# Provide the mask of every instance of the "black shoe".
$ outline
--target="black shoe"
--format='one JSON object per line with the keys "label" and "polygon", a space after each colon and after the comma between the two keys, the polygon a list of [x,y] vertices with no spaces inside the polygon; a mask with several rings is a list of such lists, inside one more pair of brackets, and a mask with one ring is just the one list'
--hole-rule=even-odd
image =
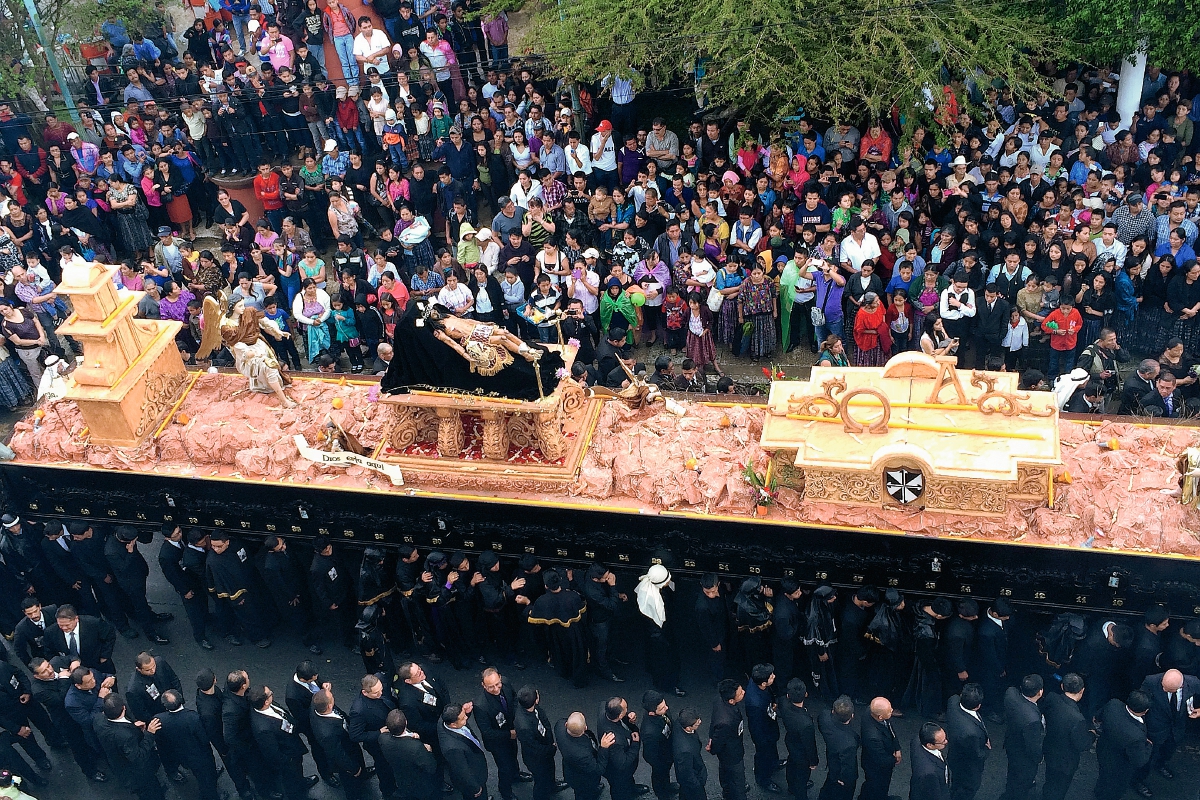
{"label": "black shoe", "polygon": [[376,767],[372,765],[365,768],[363,775],[364,778],[368,778],[374,776],[376,773]]}
{"label": "black shoe", "polygon": [[46,786],[49,780],[44,776],[30,770],[23,776],[29,783],[35,786]]}
{"label": "black shoe", "polygon": [[272,643],[270,639],[263,639],[256,642],[255,643],[256,646],[261,649],[265,649],[270,647]]}
{"label": "black shoe", "polygon": [[485,656],[481,655],[475,660],[480,664],[485,666],[489,663]]}
{"label": "black shoe", "polygon": [[198,644],[202,649],[210,651],[214,649],[214,647],[207,639],[203,639],[198,642]]}
{"label": "black shoe", "polygon": [[615,663],[622,666],[628,666],[629,662],[616,657],[610,657],[610,660]]}
{"label": "black shoe", "polygon": [[767,792],[775,794],[782,794],[783,790],[775,782],[771,782],[765,785],[761,785],[760,788]]}
{"label": "black shoe", "polygon": [[121,635],[128,639],[135,639],[139,637],[138,632],[132,628],[128,628],[121,631]]}
{"label": "black shoe", "polygon": [[306,788],[311,788],[317,785],[320,780],[318,775],[305,776],[305,782]]}
{"label": "black shoe", "polygon": [[442,790],[444,794],[452,794],[456,791],[450,783],[445,783]]}
{"label": "black shoe", "polygon": [[282,800],[283,796],[282,792],[278,791],[272,791],[266,796],[272,800]]}
{"label": "black shoe", "polygon": [[177,771],[175,774],[170,776],[171,780],[177,783],[183,783],[187,781],[187,776],[181,771]]}
{"label": "black shoe", "polygon": [[555,781],[553,787],[553,792],[560,792],[565,790],[569,788],[569,784],[565,781]]}
{"label": "black shoe", "polygon": [[1158,768],[1158,772],[1166,779],[1170,780],[1174,778],[1173,772],[1167,767],[1164,765]]}
{"label": "black shoe", "polygon": [[526,783],[533,781],[533,777],[531,773],[525,772],[519,772],[517,777],[517,781]]}
{"label": "black shoe", "polygon": [[155,615],[156,621],[165,623],[170,622],[174,620],[174,614],[167,612],[163,612],[161,613],[156,613]]}
{"label": "black shoe", "polygon": [[432,664],[438,664],[442,663],[444,659],[436,653],[430,653],[425,660]]}
{"label": "black shoe", "polygon": [[634,792],[635,796],[638,796],[646,794],[650,792],[650,787],[646,785],[640,784],[635,784],[634,788]]}
{"label": "black shoe", "polygon": [[163,645],[170,644],[170,640],[156,633],[157,634],[152,634],[147,637],[150,641],[156,644]]}
{"label": "black shoe", "polygon": [[315,655],[321,655],[324,651],[317,644],[313,644],[308,647],[309,652]]}
{"label": "black shoe", "polygon": [[687,692],[677,687],[673,691],[676,696],[681,698],[687,696]]}
{"label": "black shoe", "polygon": [[325,781],[328,785],[335,788],[339,788],[341,784],[340,776],[335,773],[328,776]]}
{"label": "black shoe", "polygon": [[776,770],[782,770],[786,768],[788,761],[787,757],[778,761],[776,768]]}
{"label": "black shoe", "polygon": [[609,675],[608,674],[607,679],[615,683],[621,683],[626,680],[618,676],[614,673],[613,673]]}
{"label": "black shoe", "polygon": [[513,667],[518,670],[522,671],[526,669],[526,665],[521,662],[517,661],[513,663]]}
{"label": "black shoe", "polygon": [[1146,798],[1153,798],[1153,793],[1146,785],[1141,785],[1135,789],[1136,793]]}
{"label": "black shoe", "polygon": [[37,761],[36,765],[38,769],[44,772],[49,772],[53,770],[53,766],[48,759],[43,758]]}
{"label": "black shoe", "polygon": [[244,643],[240,638],[236,636],[231,634],[226,636],[225,639],[231,646],[240,646]]}
{"label": "black shoe", "polygon": [[107,781],[107,776],[101,771],[98,770],[87,778],[93,782],[102,783]]}

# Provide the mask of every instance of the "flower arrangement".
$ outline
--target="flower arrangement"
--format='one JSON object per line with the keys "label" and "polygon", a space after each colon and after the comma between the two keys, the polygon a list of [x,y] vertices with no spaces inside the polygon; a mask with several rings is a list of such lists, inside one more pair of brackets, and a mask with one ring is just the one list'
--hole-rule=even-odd
{"label": "flower arrangement", "polygon": [[764,365],[761,369],[768,381],[778,380],[782,380],[786,378],[785,372],[781,368],[774,366],[768,367]]}
{"label": "flower arrangement", "polygon": [[761,473],[755,470],[752,464],[748,463],[743,468],[742,474],[744,478],[754,491],[756,506],[762,509],[773,504],[778,493],[777,481],[771,475]]}

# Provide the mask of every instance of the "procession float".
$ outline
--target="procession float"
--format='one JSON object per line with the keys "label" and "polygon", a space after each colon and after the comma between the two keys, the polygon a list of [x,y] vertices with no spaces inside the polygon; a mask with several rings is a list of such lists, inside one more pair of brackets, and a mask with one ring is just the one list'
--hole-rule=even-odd
{"label": "procession float", "polygon": [[660,562],[681,573],[712,572],[856,585],[1124,612],[1166,601],[1176,613],[1200,613],[1200,518],[1193,485],[1200,429],[1125,418],[1063,419],[1052,392],[1018,392],[1015,374],[960,370],[953,359],[906,352],[879,368],[815,367],[806,381],[775,376],[765,397],[663,396],[636,374],[618,393],[587,389],[570,377],[577,344],[529,344],[498,326],[454,317],[434,303],[412,302],[397,329],[395,357],[381,382],[285,373],[265,338],[287,335],[253,310],[206,301],[206,345],[229,347],[238,372],[188,371],[173,341],[180,322],[134,319],[139,293],[116,289],[113,266],[79,263],[65,269],[60,291],[71,298],[75,313],[61,330],[83,345],[83,358],[62,398],[45,400],[16,425],[9,444],[14,457],[0,465],[8,506],[36,519],[86,519],[156,528],[164,522],[229,530],[249,537],[330,535],[356,545],[412,545],[643,568]]}

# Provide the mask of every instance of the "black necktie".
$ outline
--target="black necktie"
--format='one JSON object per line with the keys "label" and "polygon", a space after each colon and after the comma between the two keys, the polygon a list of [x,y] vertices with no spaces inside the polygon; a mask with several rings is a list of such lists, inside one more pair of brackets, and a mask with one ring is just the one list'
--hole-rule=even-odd
{"label": "black necktie", "polygon": [[1170,692],[1170,702],[1173,712],[1178,713],[1179,709],[1179,692]]}
{"label": "black necktie", "polygon": [[79,656],[79,651],[76,632],[73,631],[68,634],[68,655],[73,656]]}

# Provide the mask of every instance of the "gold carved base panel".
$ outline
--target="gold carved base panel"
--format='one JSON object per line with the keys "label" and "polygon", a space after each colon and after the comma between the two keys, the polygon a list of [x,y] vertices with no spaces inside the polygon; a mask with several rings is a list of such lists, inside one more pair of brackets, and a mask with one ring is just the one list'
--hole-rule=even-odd
{"label": "gold carved base panel", "polygon": [[817,469],[802,469],[787,463],[791,459],[777,458],[773,470],[780,485],[801,492],[804,498],[812,501],[911,510],[923,509],[970,515],[1001,515],[1006,513],[1008,501],[1046,500],[1048,472],[1045,468],[1023,468],[1017,483],[1005,483],[931,477],[926,479],[922,496],[910,503],[900,503],[885,492],[883,475],[873,471]]}

